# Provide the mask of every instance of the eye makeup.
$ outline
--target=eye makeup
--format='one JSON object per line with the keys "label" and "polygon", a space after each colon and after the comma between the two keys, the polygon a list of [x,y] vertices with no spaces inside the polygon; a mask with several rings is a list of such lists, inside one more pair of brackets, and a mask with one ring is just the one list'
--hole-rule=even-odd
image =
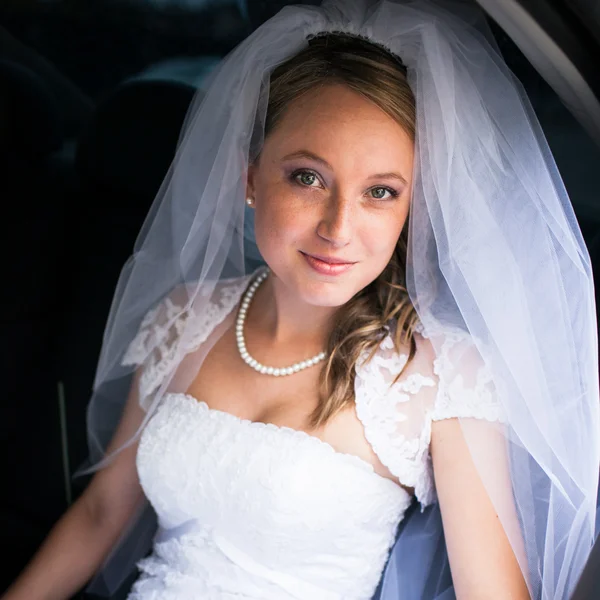
{"label": "eye makeup", "polygon": [[[304,176],[314,177],[313,183],[316,182],[320,182],[320,177],[316,172],[310,169],[302,168],[300,169],[292,169],[288,176],[289,181],[293,184],[306,188],[315,188],[317,189],[323,186],[316,186],[309,183],[302,182],[301,178]],[[400,196],[400,192],[393,188],[386,186],[380,186],[371,187],[366,193],[372,192],[375,190],[383,190],[389,194],[389,197],[384,198],[370,197],[374,200],[389,201],[397,198]]]}

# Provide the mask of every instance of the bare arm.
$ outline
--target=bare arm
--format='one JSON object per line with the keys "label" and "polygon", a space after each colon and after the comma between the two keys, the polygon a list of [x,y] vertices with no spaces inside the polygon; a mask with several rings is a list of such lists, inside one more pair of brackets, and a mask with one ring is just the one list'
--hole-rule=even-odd
{"label": "bare arm", "polygon": [[[36,554],[18,578],[0,600],[61,600],[70,598],[93,576],[109,552],[133,514],[142,505],[143,495],[136,471],[135,458],[138,444],[137,442],[121,452],[109,466],[97,472],[84,492],[56,524]],[[109,448],[117,448],[132,436],[143,419],[143,410],[139,407],[137,390],[139,374],[136,374],[121,421]]]}
{"label": "bare arm", "polygon": [[[530,596],[523,576],[512,548],[496,510],[492,504],[472,458],[459,419],[453,418],[434,422],[432,428],[431,450],[436,487],[438,495],[453,581],[458,600],[529,600]],[[472,420],[466,420],[472,434],[485,437],[485,444],[480,444],[487,464],[494,465],[493,479],[498,494],[502,493],[503,522],[509,526],[519,554],[521,554],[520,535],[513,506],[503,436],[486,424]]]}

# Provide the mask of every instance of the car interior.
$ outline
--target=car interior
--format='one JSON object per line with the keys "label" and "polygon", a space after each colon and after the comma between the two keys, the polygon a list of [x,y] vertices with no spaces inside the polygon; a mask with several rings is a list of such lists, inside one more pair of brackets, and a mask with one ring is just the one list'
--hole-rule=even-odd
{"label": "car interior", "polygon": [[[252,31],[286,4],[320,2],[231,0],[4,0],[0,5],[0,197],[5,211],[0,239],[4,292],[1,296],[2,380],[9,385],[0,409],[0,477],[4,491],[0,498],[0,532],[7,549],[0,571],[0,592],[13,581],[57,520],[86,486],[86,479],[72,479],[73,472],[87,457],[85,419],[105,324],[119,272],[131,253],[137,236],[174,155],[188,106],[220,59]],[[501,53],[525,90],[551,148],[568,191],[597,277],[600,273],[600,201],[597,178],[600,162],[600,7],[598,0],[480,0]],[[600,545],[597,541],[573,600],[600,598]],[[78,598],[92,597],[82,591]],[[115,598],[127,595],[124,588]]]}

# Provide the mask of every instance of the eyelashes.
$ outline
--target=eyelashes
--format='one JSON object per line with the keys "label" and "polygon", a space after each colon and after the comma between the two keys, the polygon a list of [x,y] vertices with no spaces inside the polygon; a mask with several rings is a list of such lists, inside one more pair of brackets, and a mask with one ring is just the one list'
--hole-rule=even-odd
{"label": "eyelashes", "polygon": [[314,181],[318,181],[318,176],[313,172],[309,170],[303,169],[301,170],[296,170],[291,174],[291,178],[294,182],[307,187],[314,187],[310,183],[302,182],[300,178],[307,175],[314,178]]}
{"label": "eyelashes", "polygon": [[[320,181],[319,176],[314,171],[307,169],[300,169],[293,171],[289,177],[292,182],[293,183],[302,187],[307,187],[311,188],[318,187],[312,184]],[[389,193],[389,198],[378,196],[370,196],[375,200],[389,200],[397,198],[400,194],[396,189],[385,186],[376,186],[369,189],[368,192],[378,191],[382,191]],[[310,182],[302,181],[304,176],[308,176]]]}

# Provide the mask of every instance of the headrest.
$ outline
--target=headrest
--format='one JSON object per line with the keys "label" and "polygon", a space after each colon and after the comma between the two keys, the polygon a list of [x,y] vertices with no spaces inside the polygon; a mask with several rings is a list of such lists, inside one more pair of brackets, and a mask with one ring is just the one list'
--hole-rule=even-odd
{"label": "headrest", "polygon": [[[125,82],[100,104],[80,140],[76,158],[76,168],[80,174],[100,185],[114,191],[153,197],[157,192],[173,158],[185,115],[196,90],[193,86],[172,80],[152,80],[136,79]],[[110,203],[110,195],[105,200]]]}

